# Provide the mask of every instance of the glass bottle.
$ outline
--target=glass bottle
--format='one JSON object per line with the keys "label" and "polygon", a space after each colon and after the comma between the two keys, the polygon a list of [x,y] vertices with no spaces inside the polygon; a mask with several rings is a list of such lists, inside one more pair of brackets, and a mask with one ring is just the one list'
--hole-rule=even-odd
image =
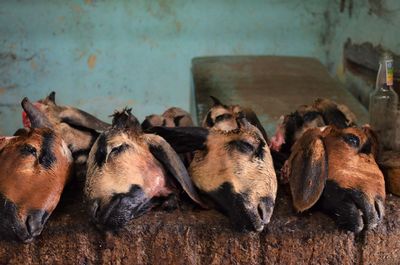
{"label": "glass bottle", "polygon": [[398,104],[398,95],[393,89],[393,57],[388,53],[384,53],[380,60],[375,89],[370,95],[369,109],[370,117],[370,124],[377,134],[381,147],[386,149],[390,149],[391,140],[394,136],[395,126],[395,116]]}

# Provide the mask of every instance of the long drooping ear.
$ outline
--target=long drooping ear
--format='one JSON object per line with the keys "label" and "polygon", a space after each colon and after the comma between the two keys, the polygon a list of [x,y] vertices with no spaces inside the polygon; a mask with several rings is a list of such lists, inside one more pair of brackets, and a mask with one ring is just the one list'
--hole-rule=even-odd
{"label": "long drooping ear", "polygon": [[242,112],[243,112],[247,120],[253,125],[259,129],[263,136],[265,140],[268,144],[268,146],[270,142],[268,138],[267,134],[257,116],[255,112],[250,108],[242,108]]}
{"label": "long drooping ear", "polygon": [[52,126],[50,122],[44,114],[37,108],[31,103],[27,97],[26,97],[22,100],[21,105],[22,107],[28,116],[32,128],[52,128]]}
{"label": "long drooping ear", "polygon": [[156,135],[146,135],[146,139],[149,146],[149,150],[153,155],[167,170],[179,183],[183,189],[189,196],[190,198],[204,208],[206,208],[205,204],[201,200],[191,179],[183,163],[177,154],[167,142],[162,138]]}
{"label": "long drooping ear", "polygon": [[323,191],[328,173],[328,168],[327,157],[320,129],[316,128],[307,130],[304,134],[295,144],[292,149],[292,153],[289,158],[289,182],[294,208],[300,212],[311,208],[319,199]]}
{"label": "long drooping ear", "polygon": [[157,126],[148,129],[144,132],[149,133],[154,133],[164,138],[172,147],[176,152],[181,153],[192,152],[196,150],[203,149],[209,133],[208,129],[200,127],[173,127],[175,128]]}
{"label": "long drooping ear", "polygon": [[107,130],[110,126],[110,124],[104,122],[98,119],[92,115],[84,111],[71,107],[66,107],[60,112],[59,116],[61,120],[61,122],[63,122],[75,127],[81,127],[98,131],[103,131]]}
{"label": "long drooping ear", "polygon": [[214,106],[219,106],[217,105],[223,106],[224,105],[220,100],[213,96],[211,96],[209,97],[213,100]]}

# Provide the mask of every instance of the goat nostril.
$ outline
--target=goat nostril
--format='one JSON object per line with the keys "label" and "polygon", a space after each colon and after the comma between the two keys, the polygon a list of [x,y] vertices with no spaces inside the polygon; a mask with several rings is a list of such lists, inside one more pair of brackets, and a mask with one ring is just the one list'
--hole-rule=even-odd
{"label": "goat nostril", "polygon": [[99,215],[98,217],[99,213],[99,201],[97,200],[95,200],[92,205],[91,208],[92,217],[95,219],[98,219]]}
{"label": "goat nostril", "polygon": [[379,200],[375,200],[374,204],[375,208],[376,211],[378,216],[378,220],[381,220],[383,218],[384,214],[384,206],[382,201],[378,199]]}
{"label": "goat nostril", "polygon": [[265,218],[266,220],[266,211],[264,203],[260,203],[257,208],[259,216],[261,219],[264,224],[266,222]]}

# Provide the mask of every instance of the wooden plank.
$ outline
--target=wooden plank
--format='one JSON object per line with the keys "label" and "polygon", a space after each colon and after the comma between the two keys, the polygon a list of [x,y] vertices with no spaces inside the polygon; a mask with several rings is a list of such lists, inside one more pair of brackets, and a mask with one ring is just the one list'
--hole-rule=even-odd
{"label": "wooden plank", "polygon": [[252,107],[259,116],[261,122],[269,135],[273,134],[277,122],[280,116],[294,111],[299,105],[310,104],[318,97],[328,98],[347,105],[357,116],[360,124],[366,123],[368,119],[367,111],[350,93],[331,77],[326,69],[318,60],[311,58],[275,56],[218,56],[212,57],[194,58],[192,62],[192,70],[195,92],[198,119],[200,122],[211,105],[210,94],[216,97],[226,104],[238,104]]}

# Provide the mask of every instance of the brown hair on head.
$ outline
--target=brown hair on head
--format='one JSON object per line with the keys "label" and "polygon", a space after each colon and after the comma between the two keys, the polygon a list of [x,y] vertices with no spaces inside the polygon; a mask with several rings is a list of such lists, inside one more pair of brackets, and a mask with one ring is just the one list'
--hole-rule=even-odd
{"label": "brown hair on head", "polygon": [[113,118],[112,123],[112,127],[116,129],[133,129],[136,131],[141,132],[142,130],[139,122],[136,117],[132,114],[132,109],[130,108],[125,107],[122,111],[115,111],[113,115],[112,116]]}
{"label": "brown hair on head", "polygon": [[[72,158],[71,154],[63,140],[52,130],[47,128],[39,128],[37,129],[32,129],[27,133],[23,135],[14,137],[6,138],[4,143],[0,146],[0,160],[2,167],[0,171],[0,211],[2,218],[0,221],[0,233],[6,236],[15,237],[23,241],[30,241],[36,236],[40,234],[49,216],[57,205],[59,201],[62,191],[70,175]],[[16,234],[10,234],[11,231]]]}
{"label": "brown hair on head", "polygon": [[296,210],[303,211],[312,207],[318,201],[321,209],[333,217],[339,226],[350,231],[359,232],[364,229],[373,228],[382,220],[384,214],[385,184],[383,176],[375,160],[375,142],[372,132],[364,128],[351,127],[342,129],[332,126],[324,128],[316,128],[306,131],[303,135],[294,145],[285,170],[288,174],[290,187],[292,193],[293,203]]}

